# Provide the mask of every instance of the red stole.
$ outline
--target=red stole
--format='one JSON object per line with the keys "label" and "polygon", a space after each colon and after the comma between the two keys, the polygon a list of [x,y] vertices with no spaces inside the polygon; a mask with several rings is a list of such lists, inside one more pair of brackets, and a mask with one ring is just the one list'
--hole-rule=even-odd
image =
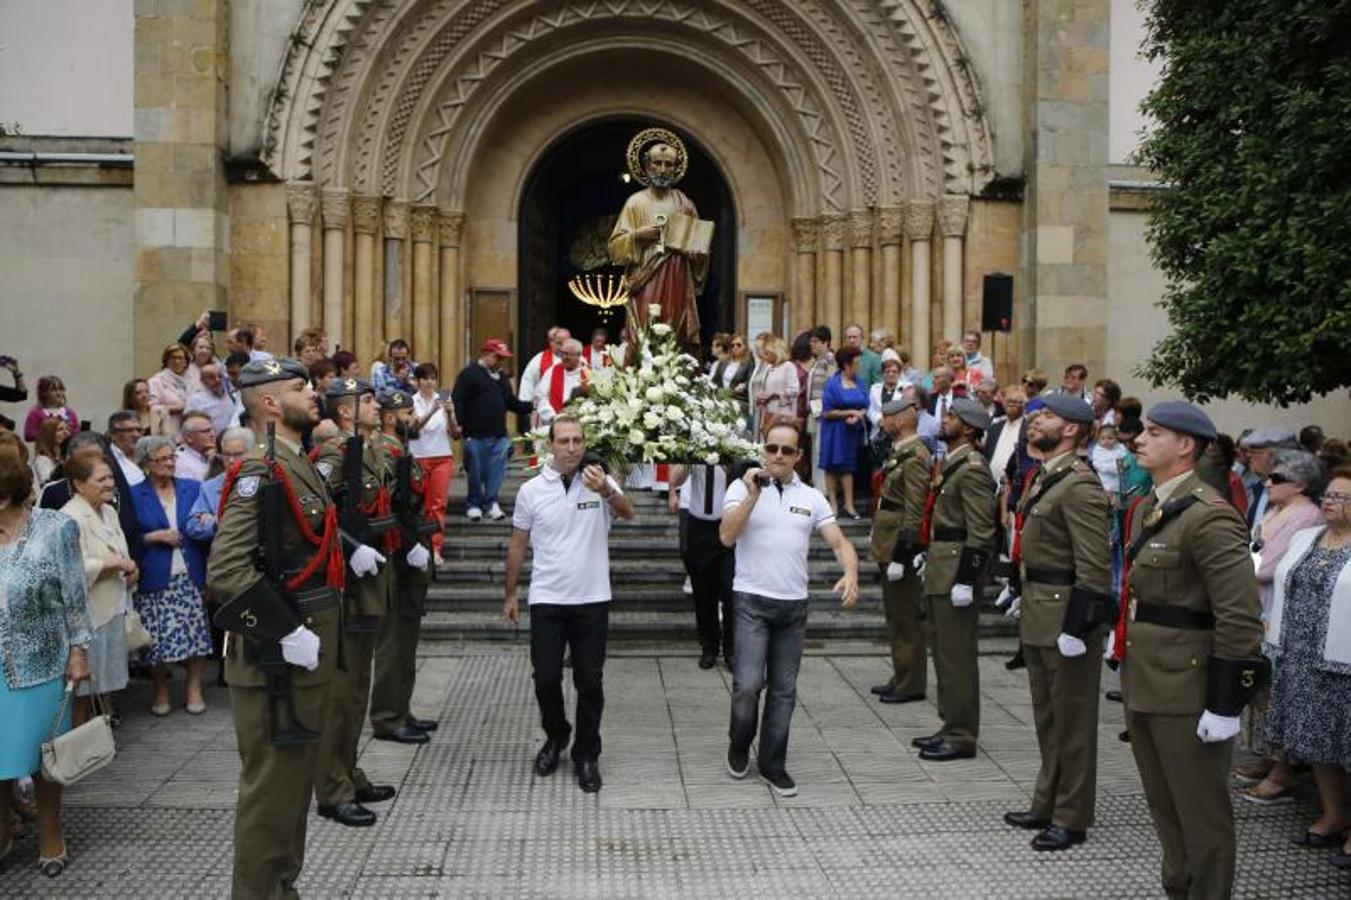
{"label": "red stole", "polygon": [[600,361],[596,360],[596,351],[593,346],[589,345],[584,350],[583,355],[583,359],[586,364],[593,368],[603,368],[611,365],[611,359],[609,353],[603,350],[600,351]]}
{"label": "red stole", "polygon": [[547,373],[549,369],[553,366],[554,360],[551,347],[546,347],[540,356],[539,371],[541,378]]}
{"label": "red stole", "polygon": [[[550,375],[549,402],[555,412],[561,411],[568,398],[564,396],[564,386],[566,378],[566,369],[561,365],[553,367]],[[588,381],[588,373],[584,367],[579,367],[581,384],[585,385]]]}

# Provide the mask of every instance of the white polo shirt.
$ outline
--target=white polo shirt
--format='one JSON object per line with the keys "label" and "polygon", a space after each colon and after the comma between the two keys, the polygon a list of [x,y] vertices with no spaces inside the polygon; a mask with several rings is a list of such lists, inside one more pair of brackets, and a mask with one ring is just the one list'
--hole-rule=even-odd
{"label": "white polo shirt", "polygon": [[[808,596],[808,551],[812,532],[837,521],[824,496],[816,489],[803,483],[796,474],[780,489],[773,484],[763,489],[736,543],[734,590],[780,600],[801,600]],[[723,508],[726,513],[746,500],[748,493],[744,481],[738,479],[727,487]]]}
{"label": "white polo shirt", "polygon": [[695,464],[690,466],[690,472],[682,487],[682,496],[687,497],[688,503],[685,507],[691,516],[706,521],[720,521],[728,487],[726,472],[722,466],[712,466],[704,464]]}
{"label": "white polo shirt", "polygon": [[[611,600],[608,547],[608,533],[611,522],[609,504],[598,494],[585,487],[580,468],[565,491],[561,473],[546,465],[539,474],[524,484],[518,492],[513,515],[513,528],[529,532],[533,559],[527,603],[574,605]],[[612,489],[619,490],[613,479],[609,479]]]}

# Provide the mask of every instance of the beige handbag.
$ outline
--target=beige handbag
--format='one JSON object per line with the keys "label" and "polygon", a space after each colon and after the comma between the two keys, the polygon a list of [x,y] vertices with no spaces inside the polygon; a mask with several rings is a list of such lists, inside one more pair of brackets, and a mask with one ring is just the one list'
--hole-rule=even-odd
{"label": "beige handbag", "polygon": [[129,653],[148,647],[154,643],[152,636],[145,628],[139,614],[134,610],[129,610],[125,615],[126,648]]}
{"label": "beige handbag", "polygon": [[109,764],[113,760],[116,750],[110,718],[98,693],[90,694],[97,714],[88,721],[63,734],[57,734],[70,703],[75,683],[68,681],[60,707],[50,729],[51,738],[41,745],[41,770],[44,780],[64,785],[72,785]]}

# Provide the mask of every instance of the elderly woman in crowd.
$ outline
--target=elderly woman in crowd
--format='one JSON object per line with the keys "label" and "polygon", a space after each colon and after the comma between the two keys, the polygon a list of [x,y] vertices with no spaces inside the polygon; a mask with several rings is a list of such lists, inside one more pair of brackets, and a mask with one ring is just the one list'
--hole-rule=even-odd
{"label": "elderly woman in crowd", "polygon": [[23,430],[24,441],[35,442],[41,422],[47,418],[58,418],[66,421],[72,432],[79,431],[79,421],[76,411],[67,407],[66,388],[62,379],[57,376],[51,375],[40,377],[37,387],[37,404],[30,409],[26,417]]}
{"label": "elderly woman in crowd", "polygon": [[150,399],[150,388],[146,379],[132,379],[125,383],[122,394],[122,409],[135,413],[141,430],[140,435],[167,435],[172,434],[171,422],[163,411],[152,407]]}
{"label": "elderly woman in crowd", "polygon": [[193,339],[189,349],[190,362],[184,376],[189,386],[189,394],[202,389],[203,385],[201,374],[202,369],[211,365],[220,365],[222,361],[217,356],[213,339],[210,332],[201,332]]}
{"label": "elderly woman in crowd", "polygon": [[952,382],[954,394],[958,396],[967,396],[974,393],[975,384],[982,376],[979,370],[968,369],[966,355],[960,347],[953,347],[947,351],[945,358],[945,365],[952,371]]}
{"label": "elderly woman in crowd", "polygon": [[[89,677],[87,650],[91,640],[78,525],[61,512],[34,508],[26,448],[11,432],[0,433],[0,654],[6,663],[0,668],[0,814],[0,861],[12,852],[11,801],[13,780],[39,772],[41,743],[52,735],[53,725],[62,706],[66,682],[79,683]],[[60,819],[61,786],[35,775],[38,816],[39,868],[47,877],[56,877],[68,866]],[[69,715],[54,726],[59,733],[69,729]]]}
{"label": "elderly woman in crowd", "polygon": [[880,381],[870,387],[867,417],[874,429],[880,427],[881,407],[899,395],[902,387],[903,364],[899,354],[891,348],[885,348],[881,354],[880,370],[882,377]]}
{"label": "elderly woman in crowd", "polygon": [[820,466],[825,472],[826,488],[824,492],[832,510],[836,509],[837,494],[842,494],[845,516],[854,519],[860,518],[854,503],[854,477],[866,428],[866,411],[868,407],[868,388],[858,377],[859,349],[845,346],[836,352],[838,370],[827,382],[823,395],[820,434]]}
{"label": "elderly woman in crowd", "polygon": [[60,418],[48,418],[41,422],[34,448],[33,470],[35,490],[40,491],[60,465],[61,459],[61,448],[73,432],[68,422]]}
{"label": "elderly woman in crowd", "polygon": [[204,659],[212,651],[211,634],[203,597],[205,578],[205,554],[201,543],[186,536],[186,523],[200,489],[200,482],[175,478],[175,452],[172,440],[162,437],[143,437],[136,443],[135,456],[148,478],[132,488],[131,494],[142,545],[137,561],[141,571],[135,606],[154,643],[145,650],[145,660],[152,668],[154,687],[151,711],[156,716],[168,715],[171,707],[165,667],[171,663],[186,663],[187,675],[185,710],[194,715],[205,711],[201,679]]}
{"label": "elderly woman in crowd", "polygon": [[331,357],[335,371],[335,377],[344,379],[349,378],[358,378],[362,377],[357,357],[349,351],[339,350]]}
{"label": "elderly woman in crowd", "polygon": [[117,484],[110,464],[98,454],[78,453],[65,463],[65,474],[72,489],[72,497],[61,510],[78,525],[92,639],[88,652],[91,680],[80,687],[74,718],[77,725],[90,718],[92,704],[89,698],[93,693],[108,694],[124,689],[128,682],[126,615],[130,608],[130,592],[138,576],[138,569],[131,557],[114,502],[117,494]]}
{"label": "elderly woman in crowd", "polygon": [[191,389],[186,376],[189,363],[188,349],[178,342],[165,347],[161,355],[162,369],[148,379],[151,407],[165,415],[168,420],[168,433],[177,433],[184,408]]}
{"label": "elderly woman in crowd", "polygon": [[1351,819],[1346,806],[1346,769],[1351,768],[1351,466],[1335,469],[1321,501],[1322,524],[1295,533],[1274,573],[1265,649],[1276,663],[1266,724],[1268,740],[1292,762],[1311,763],[1322,806],[1322,815],[1306,831],[1300,842],[1313,847],[1342,846],[1333,863],[1351,868]]}
{"label": "elderly woman in crowd", "polygon": [[763,342],[759,357],[764,364],[763,374],[758,378],[754,396],[755,406],[754,420],[758,426],[757,434],[763,436],[771,425],[781,420],[792,420],[796,418],[799,383],[796,367],[789,358],[787,345],[783,338],[776,335],[769,335]]}

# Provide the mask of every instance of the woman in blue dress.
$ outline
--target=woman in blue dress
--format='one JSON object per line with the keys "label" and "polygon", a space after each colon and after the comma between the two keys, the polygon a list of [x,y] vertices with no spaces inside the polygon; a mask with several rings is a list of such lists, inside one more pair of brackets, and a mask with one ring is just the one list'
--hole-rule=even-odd
{"label": "woman in blue dress", "polygon": [[869,403],[868,386],[857,378],[860,351],[853,347],[845,347],[835,352],[838,370],[826,383],[822,397],[822,413],[820,427],[820,465],[826,476],[825,494],[832,510],[837,510],[836,494],[842,494],[844,515],[852,519],[860,518],[854,504],[854,477],[866,429],[866,413]]}
{"label": "woman in blue dress", "polygon": [[[0,432],[0,661],[0,828],[0,862],[13,851],[10,808],[12,780],[39,772],[41,742],[69,728],[69,709],[58,723],[66,682],[78,683],[89,676],[87,649],[91,639],[78,524],[60,511],[32,508],[32,480],[25,447],[14,434]],[[61,785],[35,779],[38,810],[39,870],[53,878],[66,869],[66,849],[60,821]]]}

